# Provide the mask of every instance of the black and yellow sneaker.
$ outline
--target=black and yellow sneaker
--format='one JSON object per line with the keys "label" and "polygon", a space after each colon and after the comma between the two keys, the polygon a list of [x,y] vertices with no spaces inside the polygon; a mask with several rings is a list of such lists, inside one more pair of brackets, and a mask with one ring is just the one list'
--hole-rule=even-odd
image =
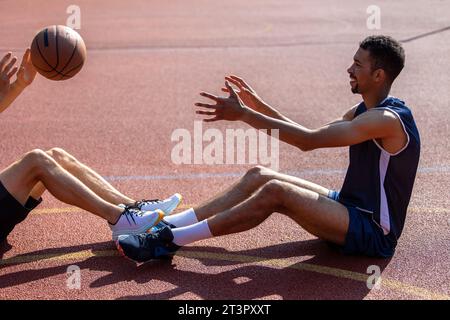
{"label": "black and yellow sneaker", "polygon": [[148,233],[136,235],[121,235],[116,242],[117,249],[126,257],[138,263],[146,262],[153,259],[164,259],[173,255],[180,247],[173,242],[173,234],[169,226],[165,226],[154,233]]}

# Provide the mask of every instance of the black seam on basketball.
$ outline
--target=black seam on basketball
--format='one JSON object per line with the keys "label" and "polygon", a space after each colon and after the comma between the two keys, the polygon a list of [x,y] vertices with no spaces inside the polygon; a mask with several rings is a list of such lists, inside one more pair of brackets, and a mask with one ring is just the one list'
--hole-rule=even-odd
{"label": "black seam on basketball", "polygon": [[58,67],[59,63],[59,56],[58,39],[58,27],[59,26],[55,25],[55,34],[56,50],[56,56],[57,62],[55,67],[55,71],[57,67]]}
{"label": "black seam on basketball", "polygon": [[58,75],[64,75],[63,73],[55,69],[53,69],[49,71],[45,71],[48,72],[56,72],[56,74],[46,78],[51,79],[57,76]]}
{"label": "black seam on basketball", "polygon": [[[58,73],[51,76],[47,78],[50,79],[52,79],[58,76],[59,75],[63,76],[61,77],[68,76],[68,75],[63,73],[56,70],[54,71]],[[59,80],[61,80],[60,78]]]}
{"label": "black seam on basketball", "polygon": [[76,37],[76,41],[75,46],[74,48],[71,56],[64,67],[59,71],[62,72],[63,72],[66,67],[68,66],[75,54],[77,47],[78,40]]}
{"label": "black seam on basketball", "polygon": [[69,73],[74,70],[77,69],[84,64],[84,62],[83,60],[80,64],[67,71],[65,74],[65,76],[68,76],[68,72]]}
{"label": "black seam on basketball", "polygon": [[49,73],[47,72],[51,72],[54,70],[46,70],[37,66],[36,67],[33,63],[33,66],[37,69],[41,70],[41,71],[46,72]]}
{"label": "black seam on basketball", "polygon": [[[52,66],[51,66],[42,53],[40,49],[39,43],[38,42],[36,37],[35,39],[38,51],[40,55],[44,61],[48,66],[52,68],[51,72],[52,71],[53,71],[56,69]],[[48,70],[47,72],[49,72]]]}
{"label": "black seam on basketball", "polygon": [[59,75],[64,76],[66,75],[56,70],[53,70],[57,73],[51,76],[47,77],[48,79],[52,79],[58,76]]}
{"label": "black seam on basketball", "polygon": [[43,72],[49,73],[55,71],[53,70],[45,70],[37,66],[32,65],[37,69],[38,69]]}
{"label": "black seam on basketball", "polygon": [[55,69],[49,70],[45,70],[41,68],[34,66],[38,69],[47,73],[55,73],[57,74],[50,76],[46,78],[51,79],[59,75],[60,75],[66,76],[66,74],[64,74]]}
{"label": "black seam on basketball", "polygon": [[53,75],[49,77],[48,78],[48,79],[52,79],[59,75],[63,76],[61,77],[66,77],[70,78],[73,77],[67,74],[74,70],[78,68],[84,64],[84,61],[82,62],[78,65],[67,71],[67,73],[62,73],[56,70],[55,70],[58,74]]}

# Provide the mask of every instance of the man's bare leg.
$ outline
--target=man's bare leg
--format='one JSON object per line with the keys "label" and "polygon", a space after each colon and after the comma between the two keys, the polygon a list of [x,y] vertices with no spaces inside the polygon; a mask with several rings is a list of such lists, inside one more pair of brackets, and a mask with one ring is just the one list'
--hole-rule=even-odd
{"label": "man's bare leg", "polygon": [[[131,203],[136,201],[121,193],[116,189],[96,172],[78,160],[73,156],[61,148],[53,148],[45,152],[51,157],[62,167],[74,176],[95,193],[104,200],[112,204]],[[40,181],[33,188],[29,195],[35,199],[38,199],[46,190],[44,186]]]}
{"label": "man's bare leg", "polygon": [[349,215],[346,207],[339,203],[330,199],[325,196],[318,193],[287,182],[272,180],[267,183],[249,198],[239,204],[212,217],[207,220],[212,235],[217,236],[240,232],[254,228],[265,220],[274,212],[280,212],[290,217],[307,231],[312,234],[318,237],[341,245],[344,244],[349,224]]}
{"label": "man's bare leg", "polygon": [[115,223],[121,215],[123,209],[104,200],[96,194],[79,180],[62,167],[51,157],[43,151],[37,149],[28,153],[21,159],[10,166],[0,173],[0,180],[6,188],[20,203],[25,204],[33,188],[40,182],[42,183],[49,192],[59,200],[68,204],[76,206],[101,217],[107,220],[111,223]]}
{"label": "man's bare leg", "polygon": [[[345,244],[346,235],[348,230],[350,217],[346,207],[338,202],[316,192],[298,186],[291,183],[277,180],[270,180],[248,198],[234,206],[209,218],[193,224],[176,228],[164,227],[154,235],[145,235],[146,241],[141,241],[141,236],[129,236],[119,239],[117,245],[120,252],[134,261],[143,262],[156,258],[173,254],[182,246],[213,237],[246,231],[257,226],[269,217],[274,212],[280,212],[290,217],[308,232],[322,239],[341,245]],[[163,252],[156,248],[164,248]]]}
{"label": "man's bare leg", "polygon": [[271,180],[277,180],[287,182],[305,189],[313,191],[323,196],[328,196],[329,189],[297,177],[279,173],[270,169],[259,166],[256,166],[248,171],[239,181],[225,191],[195,208],[194,209],[198,221],[208,218],[220,212],[227,210],[240,203],[252,195],[257,190],[266,183]]}

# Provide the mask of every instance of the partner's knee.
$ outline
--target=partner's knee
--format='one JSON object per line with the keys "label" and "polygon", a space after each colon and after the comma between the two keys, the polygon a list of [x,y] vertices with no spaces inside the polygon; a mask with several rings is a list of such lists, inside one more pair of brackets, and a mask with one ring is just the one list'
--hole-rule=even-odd
{"label": "partner's knee", "polygon": [[59,164],[65,167],[74,163],[75,160],[76,159],[63,149],[61,148],[56,147],[47,151],[46,153],[51,157]]}
{"label": "partner's knee", "polygon": [[25,154],[21,161],[24,164],[33,172],[37,174],[38,174],[44,170],[42,169],[46,169],[54,163],[53,159],[44,151],[40,149],[35,149]]}
{"label": "partner's knee", "polygon": [[22,159],[22,162],[32,165],[35,165],[39,163],[44,159],[48,157],[48,155],[43,150],[39,149],[33,149],[25,154]]}

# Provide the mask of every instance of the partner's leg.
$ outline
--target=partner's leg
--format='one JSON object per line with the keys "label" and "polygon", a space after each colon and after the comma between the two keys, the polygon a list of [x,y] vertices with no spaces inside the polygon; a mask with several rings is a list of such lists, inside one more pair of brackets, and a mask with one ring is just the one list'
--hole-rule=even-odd
{"label": "partner's leg", "polygon": [[37,200],[39,199],[46,190],[45,186],[41,183],[43,182],[38,182],[32,189],[30,192],[29,197],[31,197]]}
{"label": "partner's leg", "polygon": [[290,217],[307,231],[312,234],[318,237],[341,245],[344,243],[349,223],[349,215],[345,206],[318,193],[298,186],[290,183],[277,180],[271,180],[262,187],[252,196],[238,205],[215,215],[207,220],[212,235],[217,236],[244,231],[256,227],[274,212],[280,212]]}
{"label": "partner's leg", "polygon": [[[131,203],[136,201],[122,194],[96,172],[78,160],[73,156],[61,148],[53,148],[45,152],[51,157],[62,167],[74,176],[95,193],[104,200],[112,204]],[[38,199],[46,189],[40,181],[32,190],[30,194],[34,199]]]}
{"label": "partner's leg", "polygon": [[119,207],[108,202],[101,198],[75,177],[58,164],[55,160],[42,150],[37,149],[28,153],[21,159],[16,162],[0,173],[0,180],[6,188],[20,203],[24,204],[27,200],[30,194],[36,196],[39,191],[39,181],[53,195],[61,201],[76,206],[93,213],[107,220],[112,223],[116,222],[123,210]]}
{"label": "partner's leg", "polygon": [[239,181],[225,191],[208,201],[194,208],[198,221],[208,218],[219,212],[229,209],[243,201],[253,194],[257,190],[266,183],[271,180],[284,181],[302,188],[313,191],[321,195],[326,196],[328,195],[329,189],[297,177],[279,173],[270,169],[260,166],[256,166],[248,171]]}

